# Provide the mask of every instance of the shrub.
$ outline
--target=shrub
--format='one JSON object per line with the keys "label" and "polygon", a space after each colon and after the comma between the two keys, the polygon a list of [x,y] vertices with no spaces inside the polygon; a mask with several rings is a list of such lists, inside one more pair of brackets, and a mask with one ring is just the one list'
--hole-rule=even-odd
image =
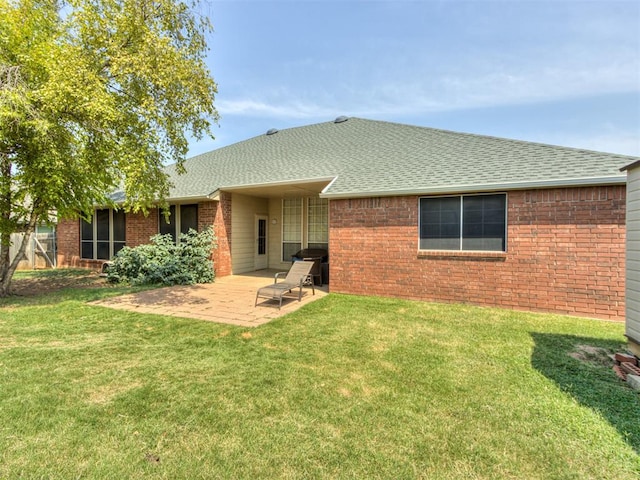
{"label": "shrub", "polygon": [[170,235],[156,235],[151,238],[151,243],[134,247],[124,247],[115,256],[112,263],[107,272],[107,279],[113,283],[129,283],[133,285],[150,284],[175,285],[185,285],[199,283],[208,283],[214,280],[213,262],[210,258],[211,248],[215,248],[215,238],[211,227],[199,233],[192,229],[188,233],[179,235],[179,243],[175,243]]}

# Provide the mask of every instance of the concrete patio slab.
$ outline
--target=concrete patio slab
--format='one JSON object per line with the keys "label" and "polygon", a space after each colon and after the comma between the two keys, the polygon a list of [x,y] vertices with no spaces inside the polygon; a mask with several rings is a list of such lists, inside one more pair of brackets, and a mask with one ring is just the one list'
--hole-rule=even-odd
{"label": "concrete patio slab", "polygon": [[291,297],[286,297],[279,311],[277,301],[259,299],[258,306],[254,306],[257,289],[273,282],[274,271],[263,270],[254,273],[217,278],[214,283],[189,286],[179,286],[165,287],[92,302],[93,305],[148,314],[155,314],[197,319],[246,327],[253,327],[261,325],[281,316],[294,311],[306,304],[323,297],[329,292],[327,286],[321,287],[316,286],[314,296],[310,287],[304,288],[301,302],[297,301],[297,289]]}

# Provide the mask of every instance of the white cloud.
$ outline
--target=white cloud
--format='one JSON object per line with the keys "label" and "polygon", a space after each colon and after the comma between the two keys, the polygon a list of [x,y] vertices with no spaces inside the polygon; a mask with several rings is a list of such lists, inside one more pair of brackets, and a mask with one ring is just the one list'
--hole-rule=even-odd
{"label": "white cloud", "polygon": [[271,88],[263,85],[259,91],[268,93],[259,98],[253,93],[248,93],[247,97],[224,98],[219,94],[218,107],[222,115],[268,116],[299,119],[323,117],[345,112],[351,115],[413,115],[475,108],[505,106],[557,101],[587,96],[638,91],[640,87],[640,75],[637,62],[622,58],[612,58],[607,63],[596,59],[592,65],[567,60],[561,63],[512,65],[508,67],[492,65],[475,65],[472,71],[423,71],[417,68],[403,72],[393,71],[386,74],[356,75],[349,81],[326,81],[321,85],[307,83],[303,85],[292,83]]}
{"label": "white cloud", "polygon": [[[249,70],[239,82],[228,82],[233,90],[221,90],[217,104],[222,115],[303,119],[326,117],[341,113],[360,116],[417,115],[474,108],[499,107],[559,101],[582,97],[640,91],[640,63],[636,16],[602,15],[600,4],[594,13],[588,8],[570,8],[569,23],[565,24],[551,12],[552,7],[546,4],[548,19],[530,24],[520,18],[522,33],[512,24],[509,37],[513,44],[496,44],[493,37],[500,38],[500,31],[490,18],[486,19],[487,34],[465,37],[467,30],[459,32],[465,42],[450,33],[439,45],[430,37],[413,39],[400,32],[396,34],[400,40],[393,42],[394,36],[383,36],[372,51],[360,38],[353,37],[342,51],[324,51],[320,41],[312,56],[306,49],[300,56],[274,57],[270,68],[254,76]],[[368,40],[378,39],[369,33]]]}
{"label": "white cloud", "polygon": [[307,102],[299,100],[265,101],[261,101],[250,99],[234,99],[228,100],[220,99],[217,103],[217,107],[222,115],[236,115],[266,117],[303,119],[321,116],[327,113],[330,109],[329,107],[322,107],[312,102]]}

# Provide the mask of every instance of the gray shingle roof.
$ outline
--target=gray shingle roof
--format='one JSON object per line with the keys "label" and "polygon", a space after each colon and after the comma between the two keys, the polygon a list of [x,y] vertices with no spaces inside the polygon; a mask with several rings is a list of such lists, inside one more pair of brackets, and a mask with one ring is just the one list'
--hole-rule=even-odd
{"label": "gray shingle roof", "polygon": [[351,118],[341,123],[328,122],[282,130],[272,135],[262,135],[191,158],[185,162],[186,174],[176,176],[174,166],[167,167],[174,185],[171,198],[203,197],[226,188],[319,178],[336,178],[324,192],[329,197],[351,197],[446,192],[455,193],[522,188],[624,183],[625,175],[619,169],[639,159],[634,157],[485,136],[379,121]]}

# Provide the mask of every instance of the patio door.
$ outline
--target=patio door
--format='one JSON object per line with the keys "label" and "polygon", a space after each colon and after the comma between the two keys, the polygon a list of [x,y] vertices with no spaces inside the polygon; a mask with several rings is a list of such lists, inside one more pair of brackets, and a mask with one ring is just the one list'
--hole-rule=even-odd
{"label": "patio door", "polygon": [[256,215],[255,234],[255,255],[254,264],[255,270],[265,269],[268,268],[267,241],[267,234],[268,216]]}

